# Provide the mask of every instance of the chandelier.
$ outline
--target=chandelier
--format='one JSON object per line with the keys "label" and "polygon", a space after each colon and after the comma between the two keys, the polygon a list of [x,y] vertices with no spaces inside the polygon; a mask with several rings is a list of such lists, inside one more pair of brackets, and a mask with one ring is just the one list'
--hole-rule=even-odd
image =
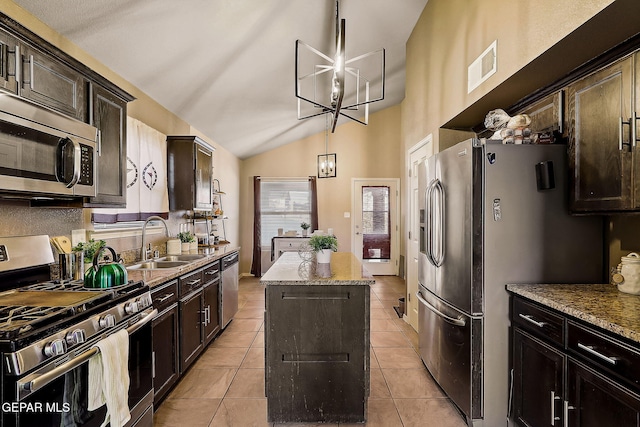
{"label": "chandelier", "polygon": [[347,60],[345,50],[345,19],[339,19],[339,1],[336,0],[335,52],[332,56],[310,46],[300,40],[296,40],[295,92],[298,102],[298,119],[305,119],[329,113],[332,118],[331,132],[334,133],[339,116],[343,116],[362,124],[368,124],[369,104],[384,99],[385,73],[385,49],[379,49]]}

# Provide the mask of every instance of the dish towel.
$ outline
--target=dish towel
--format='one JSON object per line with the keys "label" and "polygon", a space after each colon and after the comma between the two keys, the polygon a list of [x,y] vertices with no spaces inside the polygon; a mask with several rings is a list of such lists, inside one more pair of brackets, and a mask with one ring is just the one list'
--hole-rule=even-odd
{"label": "dish towel", "polygon": [[111,427],[122,427],[130,418],[130,413],[128,405],[128,393],[130,381],[128,370],[129,348],[129,336],[127,330],[123,329],[98,342],[95,346],[101,351],[89,360],[89,383],[88,410],[94,410],[106,404],[107,412],[103,427],[110,423]]}

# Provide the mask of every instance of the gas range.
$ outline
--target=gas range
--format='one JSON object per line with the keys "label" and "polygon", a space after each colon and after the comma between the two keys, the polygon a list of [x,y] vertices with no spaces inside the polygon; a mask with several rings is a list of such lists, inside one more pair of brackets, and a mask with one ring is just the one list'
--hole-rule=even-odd
{"label": "gas range", "polygon": [[121,351],[104,358],[113,361],[116,356],[118,364],[126,363],[129,381],[127,404],[131,418],[125,427],[151,426],[153,407],[153,368],[152,321],[158,311],[153,308],[149,287],[142,282],[131,281],[119,287],[95,289],[85,288],[82,280],[50,280],[50,266],[55,262],[48,236],[0,237],[0,396],[3,404],[0,410],[0,427],[24,427],[38,425],[70,425],[89,427],[104,425],[110,414],[106,404],[95,408],[88,406],[89,389],[94,382],[89,381],[90,365],[104,363],[100,353],[113,351],[114,342]]}
{"label": "gas range", "polygon": [[102,339],[108,334],[137,321],[152,305],[149,287],[142,282],[132,282],[116,288],[95,290],[84,288],[82,281],[48,281],[0,293],[0,350],[3,354],[3,367],[5,375],[20,375],[68,353],[71,357],[77,348],[84,348],[83,344]]}

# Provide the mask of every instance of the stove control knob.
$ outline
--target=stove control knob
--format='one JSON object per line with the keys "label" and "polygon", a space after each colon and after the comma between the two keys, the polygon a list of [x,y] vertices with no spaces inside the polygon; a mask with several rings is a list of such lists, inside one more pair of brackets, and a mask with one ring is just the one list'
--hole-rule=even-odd
{"label": "stove control knob", "polygon": [[112,314],[108,314],[104,316],[102,316],[99,320],[99,324],[100,328],[104,329],[106,328],[115,326],[116,320],[114,315]]}
{"label": "stove control knob", "polygon": [[150,296],[151,295],[144,295],[139,298],[139,307],[142,309],[146,308],[152,305],[152,300]]}
{"label": "stove control knob", "polygon": [[66,352],[67,348],[66,342],[62,339],[56,339],[45,345],[44,350],[44,354],[49,357],[58,356],[63,354]]}
{"label": "stove control knob", "polygon": [[76,329],[66,334],[66,342],[68,346],[84,343],[86,338],[84,329]]}
{"label": "stove control knob", "polygon": [[133,301],[135,302],[130,302],[126,303],[124,308],[126,313],[129,314],[134,314],[138,312],[139,310],[139,306],[138,301]]}

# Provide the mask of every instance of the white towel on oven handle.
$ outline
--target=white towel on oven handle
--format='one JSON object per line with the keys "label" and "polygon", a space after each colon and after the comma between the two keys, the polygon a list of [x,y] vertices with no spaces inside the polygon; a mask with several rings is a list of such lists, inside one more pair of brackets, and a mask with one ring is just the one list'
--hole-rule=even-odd
{"label": "white towel on oven handle", "polygon": [[88,410],[94,410],[106,404],[107,408],[107,414],[102,426],[111,423],[111,427],[122,427],[130,418],[130,413],[128,405],[128,393],[130,381],[128,370],[129,348],[129,336],[127,330],[123,329],[98,342],[95,346],[101,351],[89,360],[89,383]]}

